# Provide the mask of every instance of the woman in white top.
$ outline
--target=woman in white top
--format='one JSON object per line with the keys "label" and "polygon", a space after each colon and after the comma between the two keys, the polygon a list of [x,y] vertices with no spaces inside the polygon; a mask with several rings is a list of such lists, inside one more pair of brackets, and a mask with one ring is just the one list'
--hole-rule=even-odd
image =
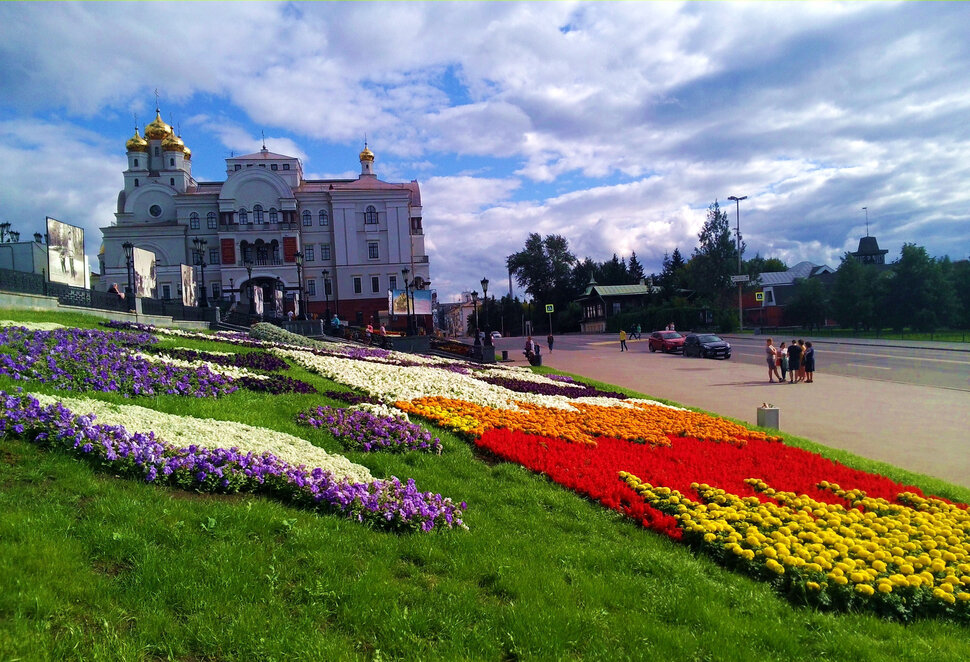
{"label": "woman in white top", "polygon": [[766,341],[766,359],[768,367],[769,382],[772,383],[775,381],[774,377],[777,377],[779,382],[782,381],[776,365],[777,350],[773,345],[773,340],[769,337]]}

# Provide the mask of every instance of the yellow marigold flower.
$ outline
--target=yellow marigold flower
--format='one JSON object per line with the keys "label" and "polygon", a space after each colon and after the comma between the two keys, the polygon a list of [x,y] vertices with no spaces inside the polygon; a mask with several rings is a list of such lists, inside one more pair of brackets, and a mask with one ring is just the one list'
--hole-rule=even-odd
{"label": "yellow marigold flower", "polygon": [[848,583],[848,578],[842,575],[841,575],[834,578],[833,581],[840,585],[844,585]]}
{"label": "yellow marigold flower", "polygon": [[874,594],[875,590],[871,585],[867,584],[857,584],[855,587],[855,591],[863,595],[870,596]]}
{"label": "yellow marigold flower", "polygon": [[966,592],[961,592],[957,594],[956,593],[956,598],[962,602],[966,602],[970,601],[970,593]]}
{"label": "yellow marigold flower", "polygon": [[892,584],[888,583],[879,583],[878,588],[879,592],[884,593],[888,593],[892,592]]}
{"label": "yellow marigold flower", "polygon": [[806,586],[809,590],[816,591],[816,592],[821,590],[821,588],[819,584],[818,583],[813,581],[808,581],[810,582],[806,582]]}
{"label": "yellow marigold flower", "polygon": [[712,533],[705,533],[703,537],[704,541],[708,543],[713,543],[716,539],[716,535]]}

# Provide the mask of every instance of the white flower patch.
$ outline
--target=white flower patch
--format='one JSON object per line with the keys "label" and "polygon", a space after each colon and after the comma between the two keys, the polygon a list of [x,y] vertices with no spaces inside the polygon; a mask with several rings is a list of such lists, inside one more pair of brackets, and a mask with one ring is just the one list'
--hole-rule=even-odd
{"label": "white flower patch", "polygon": [[0,320],[0,326],[6,326],[23,327],[29,330],[40,331],[50,331],[58,329],[65,328],[63,325],[52,322],[21,322],[9,320]]}
{"label": "white flower patch", "polygon": [[608,407],[633,408],[635,403],[652,402],[638,399],[622,400],[604,397],[587,397],[571,399],[560,395],[545,395],[515,392],[499,386],[486,383],[467,375],[424,366],[406,367],[328,356],[319,356],[305,351],[274,349],[272,353],[291,359],[308,370],[322,375],[336,382],[350,386],[389,403],[399,400],[409,401],[425,397],[443,396],[497,409],[518,409],[517,402],[528,403],[544,407],[577,411],[573,404],[580,403]]}
{"label": "white flower patch", "polygon": [[202,350],[195,348],[178,347],[175,348],[183,351],[202,352],[208,354],[222,356],[235,356],[237,353],[229,352],[222,352],[208,349]]}
{"label": "white flower patch", "polygon": [[395,407],[384,404],[365,403],[361,403],[347,408],[347,409],[366,411],[376,416],[391,417],[411,422],[407,413]]}
{"label": "white flower patch", "polygon": [[267,376],[256,373],[244,368],[220,365],[205,361],[189,361],[176,358],[163,354],[153,355],[138,353],[132,353],[135,357],[145,359],[152,362],[169,364],[175,366],[195,369],[203,366],[208,368],[214,373],[235,379],[239,379],[243,377],[249,377],[261,380],[269,379]]}
{"label": "white flower patch", "polygon": [[194,445],[210,449],[235,447],[244,452],[262,453],[267,452],[292,465],[304,465],[309,468],[320,468],[338,477],[345,477],[355,482],[371,482],[374,478],[366,467],[353,463],[344,456],[331,454],[301,438],[276,431],[235,422],[173,415],[134,405],[123,405],[85,398],[55,397],[34,393],[29,395],[45,406],[59,402],[77,415],[96,414],[96,423],[124,426],[129,432],[154,432],[157,438],[168,446],[178,448]]}

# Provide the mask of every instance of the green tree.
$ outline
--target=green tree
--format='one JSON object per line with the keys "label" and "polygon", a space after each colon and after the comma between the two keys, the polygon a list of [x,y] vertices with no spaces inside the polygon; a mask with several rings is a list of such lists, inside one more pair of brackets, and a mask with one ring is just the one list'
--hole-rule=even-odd
{"label": "green tree", "polygon": [[781,260],[777,258],[763,258],[757,253],[754,258],[742,262],[743,269],[742,273],[749,275],[752,280],[756,279],[760,273],[777,272],[783,272],[788,270],[788,266]]}
{"label": "green tree", "polygon": [[572,287],[572,269],[577,259],[569,250],[568,241],[560,235],[547,235],[544,239],[537,233],[529,233],[523,250],[508,256],[507,267],[518,283],[537,303],[544,304],[552,303],[558,308],[562,308],[578,294]]}
{"label": "green tree", "polygon": [[662,264],[662,271],[659,277],[659,284],[662,289],[662,297],[665,301],[669,301],[676,295],[677,291],[685,287],[685,268],[686,264],[678,248],[674,248],[673,254],[669,255],[665,253]]}
{"label": "green tree", "polygon": [[929,331],[950,324],[957,310],[957,301],[951,282],[945,278],[940,261],[929,256],[924,247],[909,243],[903,245],[900,258],[894,262],[888,283],[890,296],[887,300],[886,314],[893,328],[899,331],[908,326],[921,331]]}
{"label": "green tree", "polygon": [[625,285],[629,283],[629,275],[625,261],[621,259],[614,253],[611,259],[603,263],[600,268],[597,278],[597,282],[604,285]]}
{"label": "green tree", "polygon": [[737,248],[731,238],[728,218],[716,200],[708,209],[706,221],[698,235],[699,245],[694,251],[689,264],[690,282],[691,286],[704,300],[722,307],[729,305],[732,292],[730,278],[737,271],[738,261]]}
{"label": "green tree", "polygon": [[785,308],[785,318],[788,323],[801,325],[810,328],[814,326],[821,327],[824,323],[829,311],[826,289],[820,280],[816,278],[797,279],[794,284],[791,298]]}
{"label": "green tree", "polygon": [[960,328],[970,329],[970,261],[962,260],[952,264],[949,271],[948,278],[955,294],[956,302],[955,319],[954,324]]}
{"label": "green tree", "polygon": [[631,284],[638,284],[641,280],[645,278],[643,267],[636,255],[635,251],[633,251],[628,266],[628,272]]}

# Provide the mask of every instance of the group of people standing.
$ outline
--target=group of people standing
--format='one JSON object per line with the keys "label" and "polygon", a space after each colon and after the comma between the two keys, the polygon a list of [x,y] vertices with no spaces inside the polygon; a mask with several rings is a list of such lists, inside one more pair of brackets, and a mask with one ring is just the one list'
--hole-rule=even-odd
{"label": "group of people standing", "polygon": [[815,358],[813,345],[811,341],[806,342],[801,339],[794,340],[786,347],[786,342],[781,342],[780,346],[776,348],[773,344],[773,340],[769,337],[766,341],[766,360],[768,368],[769,382],[774,382],[785,383],[786,372],[790,383],[814,383]]}

